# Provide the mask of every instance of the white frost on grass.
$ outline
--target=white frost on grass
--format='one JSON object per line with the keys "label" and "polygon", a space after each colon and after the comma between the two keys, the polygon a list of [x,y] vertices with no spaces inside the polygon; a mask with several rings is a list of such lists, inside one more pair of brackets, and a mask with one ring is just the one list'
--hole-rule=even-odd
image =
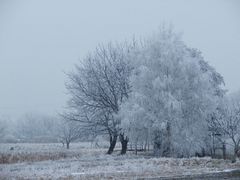
{"label": "white frost on grass", "polygon": [[202,174],[202,173],[230,171],[232,169],[236,169],[240,168],[240,162],[233,164],[229,161],[206,158],[192,158],[188,159],[184,158],[180,159],[168,158],[155,158],[143,155],[135,155],[128,152],[128,154],[124,156],[118,155],[117,153],[110,155],[105,154],[106,149],[78,148],[80,149],[74,149],[78,152],[79,156],[57,160],[50,160],[38,162],[27,162],[11,164],[0,164],[0,174],[2,178],[9,179],[19,178],[22,179],[45,178],[55,179],[59,178],[88,179],[104,179],[108,178],[127,179],[134,177],[166,177],[180,175]]}

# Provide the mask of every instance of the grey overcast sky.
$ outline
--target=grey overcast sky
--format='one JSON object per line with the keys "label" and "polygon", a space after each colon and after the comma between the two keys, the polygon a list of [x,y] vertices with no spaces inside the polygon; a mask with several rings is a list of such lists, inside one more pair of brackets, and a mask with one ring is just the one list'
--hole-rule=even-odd
{"label": "grey overcast sky", "polygon": [[94,49],[97,44],[115,40],[120,41],[131,38],[133,35],[145,37],[156,31],[162,23],[172,23],[176,32],[183,32],[183,39],[188,46],[197,48],[201,50],[206,60],[220,72],[224,76],[226,84],[226,88],[233,92],[240,88],[240,0],[175,0],[121,0],[117,1],[111,0],[62,1],[58,0],[24,0],[20,1],[16,0],[0,0],[0,115],[3,114],[15,117],[28,112],[36,112],[52,114],[60,112],[65,105],[67,98],[64,83],[67,79],[62,71],[70,71],[75,63],[89,52]]}

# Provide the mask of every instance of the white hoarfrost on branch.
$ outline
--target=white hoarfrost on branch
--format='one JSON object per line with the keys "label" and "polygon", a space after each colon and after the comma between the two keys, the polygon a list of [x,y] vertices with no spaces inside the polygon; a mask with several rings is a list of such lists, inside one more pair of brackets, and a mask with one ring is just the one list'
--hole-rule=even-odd
{"label": "white hoarfrost on branch", "polygon": [[223,83],[223,78],[210,66],[204,60],[199,51],[189,48],[183,43],[179,37],[170,30],[166,29],[161,29],[159,33],[148,39],[138,46],[132,53],[131,64],[133,71],[130,78],[131,92],[128,99],[121,108],[122,125],[126,131],[130,136],[130,140],[135,142],[142,141],[147,134],[151,141],[153,141],[155,155],[162,156],[188,156],[192,155],[201,148],[206,148],[204,140],[208,133],[207,123],[205,119],[208,114],[214,109],[216,100],[222,96],[225,92],[220,88]]}
{"label": "white hoarfrost on branch", "polygon": [[[209,115],[208,122],[209,129],[223,145],[224,146],[228,145],[233,147],[233,153],[234,155],[232,161],[235,162],[240,149],[240,103],[239,94],[236,94],[231,97],[227,97],[221,101],[215,111]],[[213,143],[213,149],[215,148]]]}
{"label": "white hoarfrost on branch", "polygon": [[109,137],[110,146],[108,151],[108,155],[112,153],[117,142],[117,138],[120,134],[121,130],[120,126],[120,119],[114,117],[119,111],[121,104],[127,99],[130,89],[128,79],[130,72],[130,67],[128,66],[127,57],[132,45],[125,44],[119,45],[115,45],[109,44],[107,47],[99,46],[96,51],[83,60],[78,66],[77,64],[75,71],[69,74],[69,81],[67,84],[67,88],[71,96],[71,98],[69,102],[70,112],[65,114],[65,118],[74,121],[78,121],[82,124],[82,128],[87,132],[97,134],[107,134]]}
{"label": "white hoarfrost on branch", "polygon": [[77,65],[75,71],[69,74],[69,81],[67,87],[71,97],[69,103],[70,111],[65,114],[66,119],[80,122],[82,127],[87,133],[102,134],[108,134],[110,145],[108,153],[112,153],[118,137],[122,145],[122,153],[125,154],[128,141],[134,144],[136,150],[139,143],[145,146],[153,145],[155,155],[160,156],[191,156],[198,151],[207,149],[208,139],[208,124],[206,120],[209,114],[215,109],[218,99],[223,97],[225,91],[221,88],[224,83],[222,76],[218,73],[203,58],[198,50],[187,47],[183,42],[180,37],[173,32],[171,28],[166,28],[162,27],[158,32],[148,39],[127,44],[117,45],[110,44],[105,47],[101,46]]}

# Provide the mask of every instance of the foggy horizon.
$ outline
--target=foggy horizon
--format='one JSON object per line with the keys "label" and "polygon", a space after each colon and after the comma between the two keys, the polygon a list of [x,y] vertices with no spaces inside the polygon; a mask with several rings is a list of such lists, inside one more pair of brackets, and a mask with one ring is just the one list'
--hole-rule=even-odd
{"label": "foggy horizon", "polygon": [[67,101],[66,89],[64,84],[67,80],[65,73],[71,71],[79,60],[85,57],[88,53],[93,51],[98,44],[110,42],[121,42],[125,40],[130,40],[133,36],[137,37],[147,37],[157,30],[163,23],[173,25],[174,31],[183,33],[182,39],[187,46],[199,49],[203,54],[204,59],[211,65],[224,77],[226,88],[230,92],[234,92],[240,89],[238,82],[240,62],[240,23],[239,19],[240,15],[240,2],[236,0],[227,1],[221,0],[207,1],[207,0],[195,2],[191,1],[150,1],[126,1],[116,2],[108,1],[94,2],[72,1],[68,3],[61,1],[12,1],[2,0],[0,4],[0,80],[1,84],[0,95],[0,115],[9,116],[15,118],[27,113],[35,112],[49,114],[55,114],[62,111]]}

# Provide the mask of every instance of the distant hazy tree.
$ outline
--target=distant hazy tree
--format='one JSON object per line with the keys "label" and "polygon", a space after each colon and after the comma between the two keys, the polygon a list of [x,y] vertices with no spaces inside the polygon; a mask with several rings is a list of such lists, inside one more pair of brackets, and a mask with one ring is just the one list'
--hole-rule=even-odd
{"label": "distant hazy tree", "polygon": [[4,122],[1,118],[0,121],[0,139],[1,139],[5,136],[6,132],[6,123],[4,123]]}
{"label": "distant hazy tree", "polygon": [[70,143],[80,138],[81,136],[81,130],[79,126],[80,125],[73,121],[70,121],[60,120],[58,130],[58,137],[60,141],[63,145],[66,144],[66,148],[69,149],[70,147]]}
{"label": "distant hazy tree", "polygon": [[65,114],[64,117],[70,120],[79,121],[82,127],[89,130],[89,133],[93,132],[99,134],[108,134],[109,136],[110,146],[107,153],[110,154],[112,153],[116,144],[121,128],[119,127],[121,119],[116,118],[116,114],[118,114],[121,105],[127,98],[130,90],[129,81],[130,68],[127,57],[130,47],[128,44],[118,45],[114,45],[110,44],[106,47],[100,46],[90,55],[84,59],[76,66],[75,71],[68,74],[69,81],[66,85],[71,97],[69,104],[70,112]]}
{"label": "distant hazy tree", "polygon": [[56,118],[51,116],[35,113],[28,113],[26,114],[17,120],[16,127],[16,136],[25,141],[30,141],[35,140],[37,139],[42,141],[46,141],[48,139],[44,139],[42,138],[47,138],[50,140],[54,140],[52,139],[56,138]]}

